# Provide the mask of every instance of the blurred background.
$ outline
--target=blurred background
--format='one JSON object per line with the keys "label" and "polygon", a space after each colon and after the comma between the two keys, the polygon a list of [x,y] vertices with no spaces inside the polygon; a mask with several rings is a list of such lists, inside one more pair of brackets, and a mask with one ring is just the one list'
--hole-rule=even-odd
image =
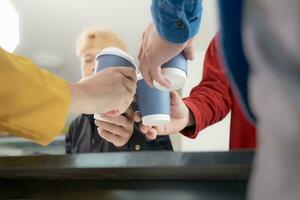
{"label": "blurred background", "polygon": [[[0,0],[0,46],[6,50],[20,54],[32,59],[36,63],[40,66],[60,76],[66,80],[74,82],[80,80],[80,62],[75,53],[76,39],[82,30],[89,27],[103,25],[111,29],[120,36],[126,43],[129,49],[129,53],[136,58],[139,49],[141,36],[151,19],[150,8],[151,0],[75,0],[28,0],[24,1],[18,0]],[[216,6],[216,0],[204,0],[203,5],[204,9],[200,31],[195,41],[196,55],[195,61],[189,63],[188,76],[188,81],[185,87],[180,92],[183,97],[188,96],[192,87],[198,84],[202,76],[202,72],[203,58],[208,45],[218,29]],[[177,134],[172,135],[172,143],[176,151],[219,151],[228,150],[230,113],[224,120],[202,131],[196,139],[192,140]],[[0,155],[45,154],[64,154],[64,133],[67,131],[69,123],[74,119],[75,115],[70,115],[67,124],[60,137],[47,147],[42,147],[25,140],[9,136],[5,133],[1,133],[0,142]]]}

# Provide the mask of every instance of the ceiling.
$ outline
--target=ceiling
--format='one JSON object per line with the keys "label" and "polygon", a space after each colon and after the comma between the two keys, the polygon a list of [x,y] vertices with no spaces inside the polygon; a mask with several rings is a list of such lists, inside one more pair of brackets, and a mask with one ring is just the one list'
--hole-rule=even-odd
{"label": "ceiling", "polygon": [[[151,20],[150,9],[151,0],[60,0],[28,0],[24,1],[18,0],[11,0],[19,15],[20,19],[20,43],[16,51],[18,53],[26,56],[43,65],[39,58],[44,55],[49,55],[44,59],[52,59],[53,63],[57,63],[60,67],[49,70],[69,81],[78,81],[80,77],[79,61],[75,54],[75,42],[77,37],[82,30],[91,26],[104,25],[120,35],[122,39],[126,42],[129,48],[129,51],[135,58],[139,49],[141,34]],[[197,51],[205,51],[210,40],[217,30],[217,21],[215,4],[215,0],[204,0],[204,11],[202,23],[199,35],[195,43]]]}

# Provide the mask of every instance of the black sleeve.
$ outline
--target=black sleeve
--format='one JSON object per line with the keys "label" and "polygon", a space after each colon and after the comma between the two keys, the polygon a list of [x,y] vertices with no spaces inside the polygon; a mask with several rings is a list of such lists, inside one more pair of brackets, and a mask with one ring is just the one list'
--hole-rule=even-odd
{"label": "black sleeve", "polygon": [[76,130],[76,118],[74,121],[73,120],[71,124],[70,124],[68,132],[65,137],[65,152],[66,154],[70,154],[72,153],[72,149],[73,143],[72,144],[73,138],[72,140],[74,133],[75,135],[74,130]]}
{"label": "black sleeve", "polygon": [[164,149],[161,150],[172,151],[173,151],[173,149],[171,141],[169,136],[167,135],[165,136],[158,136],[155,141]]}

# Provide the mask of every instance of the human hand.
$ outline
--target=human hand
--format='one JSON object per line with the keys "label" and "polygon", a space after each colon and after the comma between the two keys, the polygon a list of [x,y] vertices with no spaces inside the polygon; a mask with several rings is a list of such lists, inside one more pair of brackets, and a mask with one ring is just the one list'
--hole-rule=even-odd
{"label": "human hand", "polygon": [[[158,126],[152,127],[143,125],[141,122],[140,127],[141,132],[145,134],[149,139],[154,139],[159,135],[168,135],[170,134],[179,132],[188,126],[194,125],[194,119],[193,115],[186,105],[184,103],[180,96],[174,91],[172,91],[171,94],[171,118],[169,123],[165,125]],[[137,122],[142,120],[139,114],[140,113],[135,113],[135,118]]]}
{"label": "human hand", "polygon": [[132,136],[133,135],[134,127],[133,111],[132,108],[128,108],[128,109],[124,115],[114,116],[112,116],[108,114],[101,114],[101,117],[106,121],[100,120],[95,120],[95,124],[99,127],[97,129],[100,136],[107,141],[113,143],[115,146],[120,147],[126,145]]}
{"label": "human hand", "polygon": [[162,86],[168,88],[172,87],[170,83],[161,73],[161,65],[165,63],[183,51],[187,59],[192,60],[194,59],[194,51],[192,43],[192,39],[186,42],[181,44],[177,44],[169,42],[160,37],[155,28],[154,24],[151,22],[147,29],[143,34],[141,45],[139,52],[140,69],[144,79],[149,86],[153,87],[153,79]]}
{"label": "human hand", "polygon": [[73,84],[69,84],[72,96],[71,101],[70,112],[91,114],[94,113],[105,113],[110,112],[110,114],[119,115],[125,112],[133,100],[134,95],[136,90],[136,82],[137,80],[135,70],[127,67],[112,67],[104,70],[82,80],[78,83]]}

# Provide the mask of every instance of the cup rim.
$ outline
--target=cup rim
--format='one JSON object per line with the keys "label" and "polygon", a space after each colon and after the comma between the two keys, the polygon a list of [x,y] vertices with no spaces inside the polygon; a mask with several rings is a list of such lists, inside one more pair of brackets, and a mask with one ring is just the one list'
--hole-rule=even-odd
{"label": "cup rim", "polygon": [[131,56],[127,53],[121,49],[119,48],[113,47],[109,47],[104,49],[99,53],[97,54],[95,59],[97,60],[98,58],[99,57],[103,55],[114,55],[119,56],[127,60],[133,64],[136,69],[137,69],[137,65],[135,60],[134,60],[132,56]]}
{"label": "cup rim", "polygon": [[[142,120],[144,125],[152,126],[163,125],[168,124],[170,121],[170,114],[150,114],[148,115],[142,116]],[[160,123],[156,123],[158,122],[160,121]]]}

